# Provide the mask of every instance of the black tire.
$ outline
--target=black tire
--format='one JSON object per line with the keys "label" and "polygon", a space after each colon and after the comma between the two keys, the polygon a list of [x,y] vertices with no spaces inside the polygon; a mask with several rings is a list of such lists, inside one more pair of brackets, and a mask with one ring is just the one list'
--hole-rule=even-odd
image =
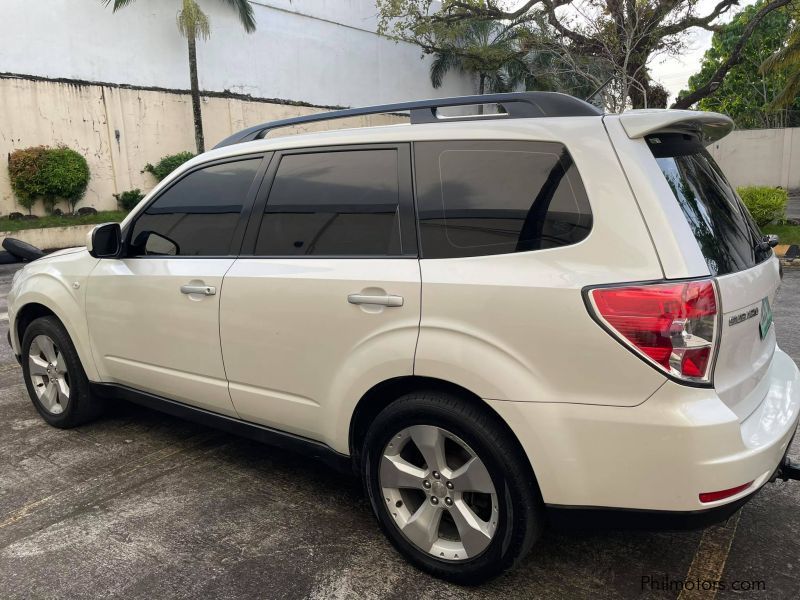
{"label": "black tire", "polygon": [[[529,551],[541,534],[544,524],[544,510],[538,486],[526,458],[499,418],[486,408],[471,404],[456,396],[432,391],[412,393],[402,397],[382,411],[370,426],[364,441],[361,469],[367,493],[381,528],[398,551],[417,567],[437,577],[463,585],[475,585],[495,576],[517,564]],[[381,460],[389,442],[401,431],[415,425],[431,425],[444,430],[464,441],[484,463],[495,488],[500,509],[497,529],[487,547],[473,558],[458,561],[441,559],[413,544],[402,532],[392,516],[381,488],[378,475]]]}
{"label": "black tire", "polygon": [[20,259],[29,262],[45,256],[45,253],[40,249],[26,242],[13,238],[5,238],[2,243],[3,248]]}
{"label": "black tire", "polygon": [[[102,412],[102,401],[91,393],[90,386],[76,350],[62,323],[54,315],[35,319],[24,331],[21,347],[21,359],[24,378],[29,395],[35,407],[44,420],[52,426],[65,429],[76,427],[96,418]],[[32,343],[39,336],[46,336],[53,342],[58,353],[63,357],[66,373],[64,378],[69,387],[69,399],[57,414],[47,408],[39,398],[35,389],[35,384],[32,378],[29,358]]]}
{"label": "black tire", "polygon": [[7,264],[16,264],[22,261],[16,256],[6,251],[0,251],[0,264],[4,265]]}

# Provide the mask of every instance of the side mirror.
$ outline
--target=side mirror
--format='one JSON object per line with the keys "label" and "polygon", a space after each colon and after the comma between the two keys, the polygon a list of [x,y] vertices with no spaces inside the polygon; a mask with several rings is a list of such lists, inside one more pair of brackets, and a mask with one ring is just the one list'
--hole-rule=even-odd
{"label": "side mirror", "polygon": [[779,236],[775,234],[771,234],[764,236],[770,247],[774,248],[775,247],[779,244]]}
{"label": "side mirror", "polygon": [[122,237],[120,225],[117,223],[107,223],[95,227],[87,236],[87,248],[91,256],[98,258],[116,258],[120,256],[122,248]]}

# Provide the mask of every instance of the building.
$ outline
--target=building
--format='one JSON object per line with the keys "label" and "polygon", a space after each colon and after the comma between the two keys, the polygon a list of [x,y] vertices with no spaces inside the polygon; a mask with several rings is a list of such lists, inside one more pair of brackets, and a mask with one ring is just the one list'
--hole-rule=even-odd
{"label": "building", "polygon": [[[144,165],[174,152],[194,149],[186,42],[175,27],[180,0],[138,0],[115,14],[99,0],[4,0],[0,5],[0,35],[4,46],[0,58],[0,157],[15,149],[37,145],[67,144],[87,157],[93,177],[82,205],[108,210],[115,207],[114,193],[134,188],[149,189],[156,181],[141,171]],[[237,130],[256,123],[332,107],[353,106],[474,93],[476,87],[471,77],[452,72],[441,89],[432,89],[429,77],[429,58],[422,58],[419,48],[378,35],[375,0],[251,0],[257,20],[257,32],[246,35],[230,7],[217,0],[198,0],[211,22],[211,38],[197,45],[206,139],[209,146]],[[0,215],[18,210],[9,184],[7,168],[0,168]],[[385,122],[393,117],[372,117],[369,123]]]}

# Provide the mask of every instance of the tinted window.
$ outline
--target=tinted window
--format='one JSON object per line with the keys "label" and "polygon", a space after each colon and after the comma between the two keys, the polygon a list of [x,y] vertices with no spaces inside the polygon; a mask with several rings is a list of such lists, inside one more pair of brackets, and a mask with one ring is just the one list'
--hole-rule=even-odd
{"label": "tinted window", "polygon": [[481,142],[418,143],[415,147],[422,254],[426,258],[445,258],[520,252],[557,247],[575,243],[585,238],[591,229],[592,217],[588,201],[578,173],[567,150],[561,144],[551,143]]}
{"label": "tinted window", "polygon": [[382,150],[346,151],[286,155],[282,157],[270,193],[257,242],[255,254],[265,256],[308,255],[380,256],[401,254],[399,203],[398,157],[396,149]]}
{"label": "tinted window", "polygon": [[230,254],[233,238],[245,200],[261,162],[259,158],[216,165],[190,173],[167,190],[136,220],[131,237],[131,253],[135,255],[156,255],[221,256]]}
{"label": "tinted window", "polygon": [[714,161],[700,141],[694,136],[678,133],[649,136],[647,141],[691,228],[712,274],[721,275],[750,268],[770,255],[769,249],[765,251],[756,249],[760,234],[748,212]]}

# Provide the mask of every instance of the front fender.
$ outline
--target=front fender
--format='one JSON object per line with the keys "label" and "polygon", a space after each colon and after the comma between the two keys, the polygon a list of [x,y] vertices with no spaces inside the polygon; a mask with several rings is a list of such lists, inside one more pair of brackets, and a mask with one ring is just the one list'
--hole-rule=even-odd
{"label": "front fender", "polygon": [[85,256],[68,255],[30,264],[13,287],[9,297],[9,324],[12,343],[15,353],[21,353],[21,342],[18,329],[19,317],[26,308],[34,304],[41,305],[54,314],[63,324],[75,347],[87,376],[91,381],[99,381],[99,375],[92,354],[85,314],[85,302],[86,286],[89,274],[97,261],[84,252]]}

